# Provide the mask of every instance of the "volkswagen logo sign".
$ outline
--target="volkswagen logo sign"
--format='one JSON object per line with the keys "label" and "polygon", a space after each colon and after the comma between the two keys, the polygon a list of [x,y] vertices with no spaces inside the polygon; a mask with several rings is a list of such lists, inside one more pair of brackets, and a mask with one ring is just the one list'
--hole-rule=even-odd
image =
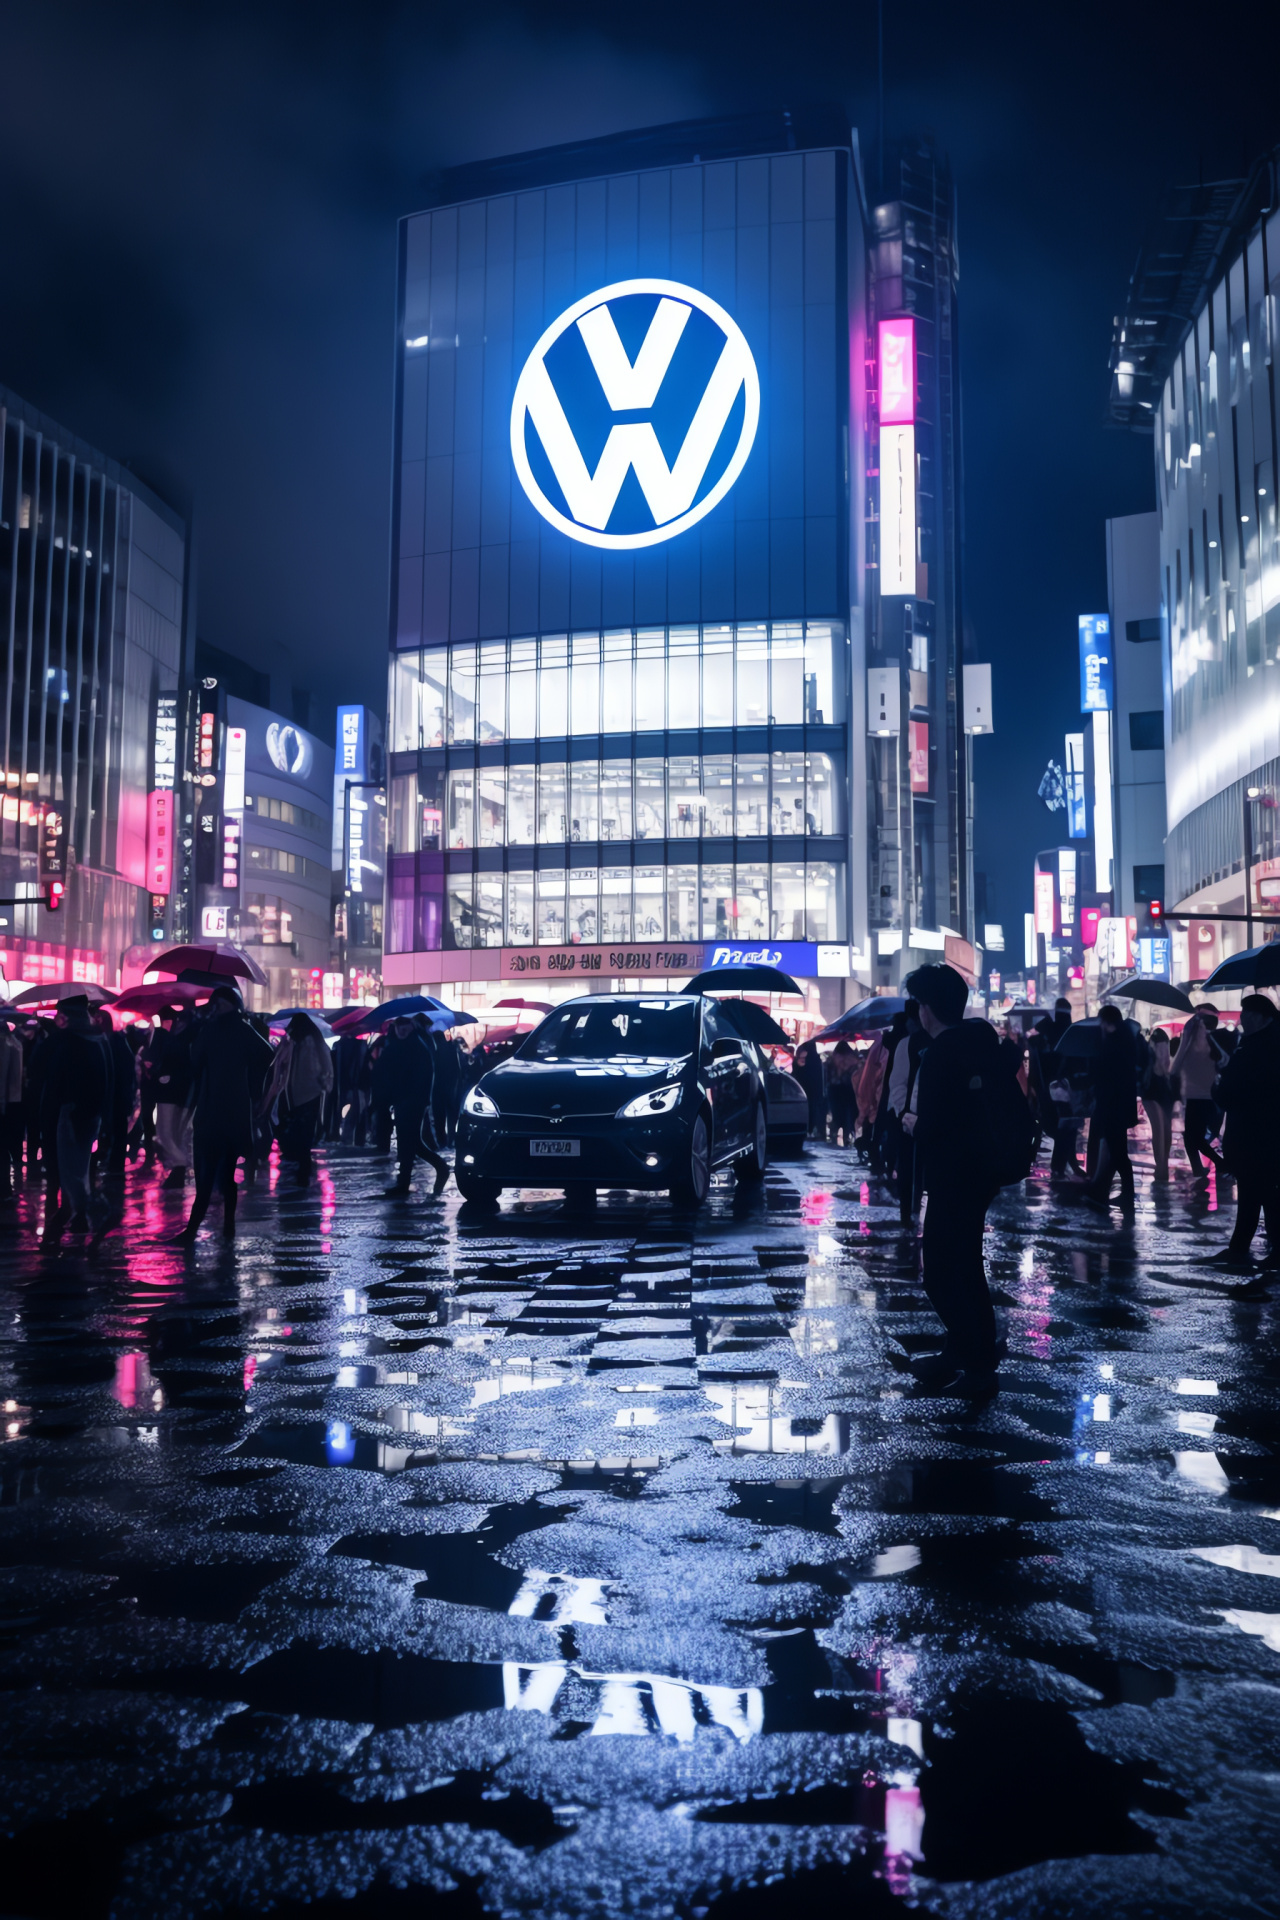
{"label": "volkswagen logo sign", "polygon": [[697,523],[725,497],[743,470],[757,431],[760,403],[758,372],[745,336],[730,315],[708,296],[685,284],[659,279],[632,279],[599,289],[570,306],[547,328],[526,360],[516,386],[511,415],[511,453],[522,488],[542,518],[574,540],[611,550],[640,548],[669,540]]}

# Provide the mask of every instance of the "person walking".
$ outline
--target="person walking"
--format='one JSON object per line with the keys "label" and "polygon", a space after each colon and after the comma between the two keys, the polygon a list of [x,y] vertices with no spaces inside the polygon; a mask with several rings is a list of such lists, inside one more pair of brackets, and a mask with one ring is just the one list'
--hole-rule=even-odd
{"label": "person walking", "polygon": [[1207,1180],[1208,1162],[1221,1169],[1222,1159],[1209,1143],[1220,1127],[1221,1116],[1213,1098],[1214,1088],[1225,1057],[1214,1036],[1217,1020],[1216,1008],[1204,1007],[1197,1010],[1185,1024],[1175,1059],[1175,1075],[1184,1104],[1184,1144],[1194,1180]]}
{"label": "person walking", "polygon": [[192,1083],[191,1047],[194,1037],[194,1016],[189,1008],[174,1006],[164,1010],[161,1016],[163,1037],[156,1064],[156,1136],[159,1158],[168,1171],[162,1186],[167,1189],[184,1186],[192,1158],[192,1128],[191,1105]]}
{"label": "person walking", "polygon": [[927,1039],[919,1019],[919,1007],[913,999],[908,999],[905,1006],[906,1028],[894,1051],[890,1072],[887,1098],[888,1122],[895,1138],[894,1159],[897,1169],[899,1210],[902,1226],[914,1224],[917,1210],[914,1142],[911,1132],[902,1124],[910,1103],[916,1076]]}
{"label": "person walking", "polygon": [[348,1143],[353,1141],[359,1114],[359,1081],[366,1048],[360,1037],[349,1032],[342,1032],[332,1051],[335,1081],[335,1091],[330,1137]]}
{"label": "person walking", "polygon": [[890,1059],[886,1031],[878,1032],[864,1058],[857,1093],[857,1108],[859,1148],[863,1158],[869,1160],[872,1172],[878,1174],[882,1171],[876,1134],[876,1119]]}
{"label": "person walking", "polygon": [[793,1074],[805,1092],[808,1108],[808,1137],[813,1138],[824,1138],[826,1125],[826,1084],[824,1067],[818,1047],[811,1041],[805,1041],[797,1048],[793,1057]]}
{"label": "person walking", "polygon": [[452,1034],[444,1031],[432,1031],[427,1039],[433,1054],[432,1118],[436,1142],[443,1146],[452,1144],[455,1120],[460,1104],[463,1066],[459,1044]]}
{"label": "person walking", "polygon": [[404,1195],[410,1193],[415,1158],[425,1159],[435,1170],[434,1194],[440,1194],[448,1180],[450,1167],[437,1150],[431,1127],[432,1057],[428,1046],[409,1019],[401,1017],[394,1021],[374,1068],[374,1108],[389,1114],[394,1121],[399,1165],[398,1179],[387,1191],[388,1195]]}
{"label": "person walking", "polygon": [[104,1116],[104,1139],[100,1145],[100,1157],[106,1159],[105,1181],[116,1188],[124,1185],[126,1151],[138,1101],[138,1079],[135,1053],[124,1033],[115,1028],[111,1015],[104,1006],[93,1014],[93,1023],[101,1038],[108,1058],[110,1080],[108,1108]]}
{"label": "person walking", "polygon": [[21,1170],[25,1119],[24,1094],[24,1052],[12,1019],[7,1017],[0,1021],[0,1200],[12,1200],[14,1196],[13,1173]]}
{"label": "person walking", "polygon": [[45,1043],[49,1048],[43,1081],[41,1130],[46,1161],[53,1146],[53,1164],[49,1171],[45,1226],[41,1246],[56,1249],[69,1221],[81,1220],[98,1235],[105,1227],[109,1210],[104,1199],[92,1190],[91,1178],[92,1146],[102,1123],[108,1095],[108,1060],[91,1022],[87,996],[79,995],[61,1000],[52,1035]]}
{"label": "person walking", "polygon": [[1128,1149],[1128,1130],[1137,1124],[1137,1057],[1134,1041],[1118,1008],[1105,1004],[1098,1013],[1102,1042],[1090,1068],[1095,1103],[1089,1131],[1098,1141],[1095,1175],[1085,1191],[1086,1203],[1104,1212],[1109,1208],[1112,1179],[1119,1173],[1122,1209],[1131,1212],[1135,1202],[1134,1172]]}
{"label": "person walking", "polygon": [[1241,1001],[1240,1038],[1218,1081],[1218,1101],[1226,1116],[1222,1144],[1224,1165],[1237,1182],[1237,1205],[1235,1225],[1227,1247],[1212,1257],[1214,1263],[1245,1270],[1252,1267],[1252,1243],[1261,1216],[1265,1216],[1269,1250],[1261,1266],[1270,1271],[1280,1270],[1280,1018],[1274,1003],[1261,994],[1249,994]]}
{"label": "person walking", "polygon": [[313,1169],[312,1150],[321,1118],[324,1098],[333,1086],[333,1063],[326,1045],[313,1021],[303,1011],[293,1013],[275,1058],[266,1097],[269,1107],[279,1101],[281,1156],[296,1163],[300,1185],[309,1185]]}
{"label": "person walking", "polygon": [[856,1104],[854,1080],[855,1056],[847,1040],[841,1039],[837,1043],[827,1063],[827,1079],[831,1113],[831,1135],[833,1145],[840,1139],[847,1148],[853,1145]]}
{"label": "person walking", "polygon": [[238,1160],[254,1151],[254,1111],[272,1064],[272,1049],[246,1018],[237,989],[226,984],[215,987],[190,1049],[193,1078],[192,1142],[196,1192],[186,1225],[174,1239],[177,1244],[193,1245],[217,1184],[223,1194],[223,1238],[230,1240],[235,1236],[237,1196],[235,1174]]}
{"label": "person walking", "polygon": [[961,974],[947,965],[927,965],[909,974],[904,985],[919,1005],[919,1021],[929,1043],[923,1051],[904,1128],[912,1135],[927,1203],[921,1241],[923,1287],[946,1332],[942,1350],[913,1360],[912,1370],[926,1387],[971,1398],[983,1398],[996,1390],[1000,1351],[982,1251],[986,1212],[999,1187],[988,1107],[1005,1067],[995,1029],[983,1019],[964,1019],[969,990]]}
{"label": "person walking", "polygon": [[1163,1028],[1155,1028],[1149,1039],[1150,1056],[1149,1067],[1142,1093],[1142,1103],[1151,1129],[1154,1164],[1154,1182],[1167,1185],[1169,1178],[1169,1158],[1172,1141],[1172,1121],[1175,1098],[1172,1060],[1168,1035]]}

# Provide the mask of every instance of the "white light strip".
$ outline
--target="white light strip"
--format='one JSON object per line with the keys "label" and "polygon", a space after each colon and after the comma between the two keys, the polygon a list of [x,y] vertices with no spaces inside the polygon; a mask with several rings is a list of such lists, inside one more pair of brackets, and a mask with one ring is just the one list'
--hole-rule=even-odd
{"label": "white light strip", "polygon": [[1111,759],[1111,714],[1106,711],[1095,711],[1091,716],[1093,737],[1094,773],[1094,840],[1096,887],[1101,893],[1111,890],[1114,853]]}
{"label": "white light strip", "polygon": [[880,434],[880,589],[882,597],[916,595],[916,474],[914,426],[882,426]]}

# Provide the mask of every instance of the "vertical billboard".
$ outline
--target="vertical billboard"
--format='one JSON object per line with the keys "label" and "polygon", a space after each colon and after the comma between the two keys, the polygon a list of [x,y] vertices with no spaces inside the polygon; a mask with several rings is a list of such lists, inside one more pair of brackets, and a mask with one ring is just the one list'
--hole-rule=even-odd
{"label": "vertical billboard", "polygon": [[1070,840],[1081,840],[1087,837],[1087,819],[1084,733],[1071,733],[1065,736],[1065,789],[1068,835]]}
{"label": "vertical billboard", "polygon": [[1055,896],[1054,875],[1050,872],[1037,870],[1034,877],[1035,931],[1050,941],[1055,932]]}
{"label": "vertical billboard", "polygon": [[915,422],[916,377],[914,320],[908,315],[880,321],[878,332],[880,417],[880,588],[882,596],[916,596],[917,520]]}
{"label": "vertical billboard", "polygon": [[910,791],[918,795],[927,795],[930,789],[929,770],[929,722],[912,720],[908,724],[909,745]]}
{"label": "vertical billboard", "polygon": [[1081,698],[1081,713],[1110,712],[1114,703],[1114,675],[1109,616],[1105,614],[1085,614],[1078,618]]}

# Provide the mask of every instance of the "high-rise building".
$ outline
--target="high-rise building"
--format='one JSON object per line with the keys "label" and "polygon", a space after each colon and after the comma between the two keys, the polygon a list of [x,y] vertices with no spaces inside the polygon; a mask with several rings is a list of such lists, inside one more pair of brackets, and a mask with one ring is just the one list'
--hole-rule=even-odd
{"label": "high-rise building", "polygon": [[[836,110],[688,123],[466,167],[443,176],[401,231],[385,981],[465,998],[513,981],[547,990],[674,979],[734,954],[767,952],[810,985],[812,1006],[830,1012],[946,940],[968,930],[958,646],[958,487],[950,189],[936,163],[903,164],[901,198],[870,226],[855,133]],[[894,582],[885,582],[886,487],[876,421],[886,377],[892,390]],[[868,632],[879,677],[893,668],[893,709],[868,713]],[[877,301],[869,307],[868,247],[875,249]],[[947,291],[924,286],[941,261]]]}
{"label": "high-rise building", "polygon": [[132,474],[4,389],[0,389],[0,629],[4,642],[2,801],[0,808],[0,896],[19,903],[0,906],[0,964],[9,983],[82,979],[115,988],[128,950],[144,951],[174,928],[175,781],[181,773],[179,694],[189,592],[186,526],[182,517]]}
{"label": "high-rise building", "polygon": [[1174,976],[1197,979],[1248,938],[1247,914],[1280,910],[1280,838],[1275,829],[1280,783],[1280,539],[1276,508],[1278,458],[1274,376],[1280,271],[1280,215],[1273,211],[1276,161],[1272,154],[1245,178],[1174,190],[1138,260],[1116,329],[1112,355],[1112,413],[1117,422],[1152,434],[1159,529],[1159,574],[1167,816],[1164,858],[1165,911],[1174,915]]}

